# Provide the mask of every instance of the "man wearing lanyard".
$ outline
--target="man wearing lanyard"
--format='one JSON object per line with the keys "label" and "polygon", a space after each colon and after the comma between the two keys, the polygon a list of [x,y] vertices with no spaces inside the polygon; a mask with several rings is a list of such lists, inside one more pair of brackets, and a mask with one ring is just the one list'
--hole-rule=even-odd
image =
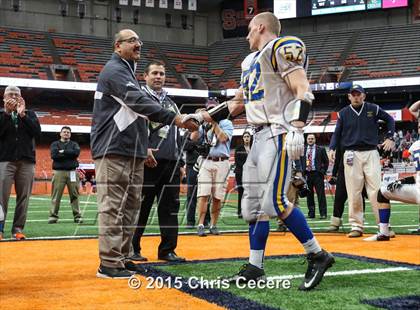
{"label": "man wearing lanyard", "polygon": [[[133,260],[142,261],[148,260],[140,254],[140,242],[146,226],[154,202],[156,197],[158,206],[157,209],[161,235],[161,242],[158,249],[158,258],[163,260],[175,262],[185,261],[185,259],[176,255],[175,250],[177,245],[178,229],[179,196],[180,184],[180,175],[184,162],[182,159],[182,145],[180,133],[176,126],[172,125],[163,125],[150,121],[149,150],[154,150],[149,155],[145,162],[144,181],[142,195],[143,193],[143,200],[138,223],[133,239],[133,247],[134,253]],[[163,63],[156,61],[152,61],[146,67],[144,75],[146,86],[142,87],[149,97],[160,104],[164,108],[179,114],[179,111],[174,101],[169,98],[166,91],[162,89],[165,82],[165,67]]]}

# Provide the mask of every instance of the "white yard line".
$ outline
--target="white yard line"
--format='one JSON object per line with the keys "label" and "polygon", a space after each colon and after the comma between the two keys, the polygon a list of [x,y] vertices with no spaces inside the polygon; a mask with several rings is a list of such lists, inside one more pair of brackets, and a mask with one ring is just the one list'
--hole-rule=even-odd
{"label": "white yard line", "polygon": [[[391,267],[389,268],[381,268],[353,270],[348,270],[332,272],[327,272],[326,271],[325,276],[332,276],[353,275],[368,274],[383,273],[392,272],[409,271],[414,270],[414,269],[406,267]],[[299,274],[297,275],[285,275],[279,276],[267,277],[267,280],[282,280],[289,279],[304,278],[305,274]]]}
{"label": "white yard line", "polygon": [[[416,223],[414,223],[410,225],[392,225],[392,228],[399,228],[414,227],[418,227],[418,224]],[[325,227],[311,227],[312,230],[324,230],[328,227],[323,226]],[[379,226],[375,225],[365,225],[364,228],[376,228]],[[345,224],[342,226],[350,226],[350,224]]]}
{"label": "white yard line", "polygon": [[[50,209],[46,209],[44,210],[28,210],[28,214],[37,213],[45,214],[49,214]],[[81,210],[81,212],[82,214],[86,212],[97,212],[99,211],[95,208],[96,209],[85,209]],[[59,214],[66,213],[72,213],[72,211],[70,210],[61,210],[60,209]]]}

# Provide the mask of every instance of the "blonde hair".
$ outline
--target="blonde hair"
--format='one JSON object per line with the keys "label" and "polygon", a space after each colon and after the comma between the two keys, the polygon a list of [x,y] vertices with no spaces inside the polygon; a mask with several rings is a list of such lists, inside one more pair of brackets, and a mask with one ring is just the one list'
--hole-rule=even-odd
{"label": "blonde hair", "polygon": [[254,18],[255,22],[264,24],[264,25],[268,31],[276,35],[277,36],[279,36],[281,31],[281,24],[278,18],[271,12],[264,12],[257,14]]}

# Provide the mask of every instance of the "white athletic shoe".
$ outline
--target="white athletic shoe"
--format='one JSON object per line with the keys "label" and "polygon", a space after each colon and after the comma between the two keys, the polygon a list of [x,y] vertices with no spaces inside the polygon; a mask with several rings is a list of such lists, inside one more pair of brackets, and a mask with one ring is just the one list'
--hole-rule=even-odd
{"label": "white athletic shoe", "polygon": [[388,241],[390,240],[390,236],[383,235],[383,234],[378,233],[374,235],[363,239],[365,241],[371,242],[374,241]]}

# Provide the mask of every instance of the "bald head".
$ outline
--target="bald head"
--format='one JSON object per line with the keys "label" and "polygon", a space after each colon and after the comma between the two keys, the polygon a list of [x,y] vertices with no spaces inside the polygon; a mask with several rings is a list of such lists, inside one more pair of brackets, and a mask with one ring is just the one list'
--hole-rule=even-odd
{"label": "bald head", "polygon": [[140,50],[143,43],[139,39],[138,35],[133,30],[129,29],[124,29],[116,33],[114,37],[114,52],[120,55],[123,59],[127,60],[138,61],[140,60]]}
{"label": "bald head", "polygon": [[258,14],[253,18],[253,22],[257,24],[263,24],[268,32],[269,32],[278,36],[280,35],[281,27],[280,21],[278,19],[273,13],[269,12],[264,12],[259,14]]}
{"label": "bald head", "polygon": [[133,30],[129,29],[122,29],[114,35],[114,51],[116,47],[116,44],[128,38],[134,37],[138,37],[136,33]]}

